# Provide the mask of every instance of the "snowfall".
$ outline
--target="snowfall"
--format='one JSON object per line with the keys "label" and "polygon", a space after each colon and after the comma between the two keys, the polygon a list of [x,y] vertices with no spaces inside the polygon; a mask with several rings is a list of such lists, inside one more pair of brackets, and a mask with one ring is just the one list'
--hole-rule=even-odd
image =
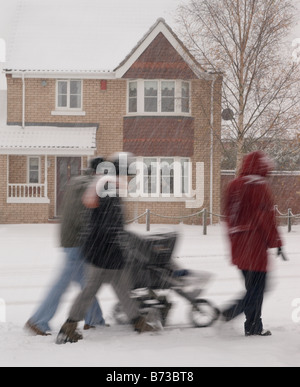
{"label": "snowfall", "polygon": [[[128,325],[118,325],[114,320],[112,311],[117,299],[110,285],[103,286],[97,295],[107,322],[111,326],[84,332],[84,340],[76,344],[56,345],[55,341],[58,330],[67,317],[70,306],[79,290],[76,285],[72,285],[65,295],[58,311],[51,323],[52,336],[44,337],[30,336],[23,328],[25,323],[35,310],[56,277],[65,256],[59,245],[59,224],[46,224],[44,225],[0,225],[0,367],[299,367],[300,360],[300,226],[294,226],[291,233],[287,233],[287,227],[281,227],[281,233],[285,243],[285,251],[289,259],[287,263],[276,257],[276,251],[270,249],[270,270],[268,291],[266,295],[263,310],[263,317],[265,328],[272,330],[273,337],[244,337],[243,332],[244,317],[242,316],[227,324],[219,322],[208,328],[195,328],[190,325],[190,316],[191,306],[173,291],[168,292],[173,305],[167,325],[164,330],[157,333],[136,334]],[[212,273],[212,279],[203,290],[202,296],[222,308],[243,293],[243,284],[239,272],[230,262],[230,252],[224,225],[209,226],[207,235],[203,235],[202,226],[180,225],[171,226],[152,225],[151,233],[174,230],[178,232],[179,238],[173,257],[179,265],[187,269]],[[129,229],[146,235],[145,225],[129,225]]]}

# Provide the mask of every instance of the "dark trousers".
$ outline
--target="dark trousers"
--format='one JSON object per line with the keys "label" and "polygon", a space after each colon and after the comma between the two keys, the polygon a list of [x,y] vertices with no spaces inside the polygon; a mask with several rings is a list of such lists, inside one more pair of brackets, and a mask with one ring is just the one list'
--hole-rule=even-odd
{"label": "dark trousers", "polygon": [[246,293],[243,299],[239,300],[235,303],[229,308],[223,312],[223,315],[228,322],[243,313],[245,313],[246,318],[245,327],[245,333],[253,335],[261,333],[263,329],[263,325],[261,316],[262,314],[262,307],[266,285],[267,273],[263,272],[242,271],[243,276],[245,280]]}

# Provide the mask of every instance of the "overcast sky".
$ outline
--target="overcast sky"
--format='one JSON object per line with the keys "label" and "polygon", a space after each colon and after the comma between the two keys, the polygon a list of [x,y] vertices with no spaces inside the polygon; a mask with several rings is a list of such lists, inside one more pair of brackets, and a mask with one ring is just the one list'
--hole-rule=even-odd
{"label": "overcast sky", "polygon": [[[123,24],[128,22],[128,30],[133,23],[139,26],[140,36],[136,36],[136,42],[142,37],[155,22],[158,18],[163,17],[171,27],[174,27],[174,15],[179,4],[189,2],[189,0],[97,0],[97,3],[104,7],[104,15],[110,15],[111,21],[116,23],[116,29],[118,25],[118,20],[122,20]],[[10,34],[14,29],[14,25],[16,17],[18,3],[27,2],[34,4],[34,1],[51,3],[51,0],[0,0],[0,38],[5,40],[0,42],[0,62],[4,60],[4,55],[3,51],[4,41],[8,40]],[[291,41],[296,38],[300,38],[300,22],[291,34]],[[294,2],[299,8],[299,23],[300,21],[300,0],[294,0]],[[104,22],[101,18],[99,14],[99,21]],[[62,5],[66,0],[60,0]],[[105,20],[106,23],[110,23],[110,20]],[[88,5],[89,0],[86,0],[86,4]],[[122,38],[122,33],[119,37]]]}
{"label": "overcast sky", "polygon": [[[111,16],[111,22],[116,21],[120,18],[127,18],[129,29],[131,23],[139,24],[140,26],[144,25],[143,29],[145,34],[159,17],[165,18],[168,24],[172,26],[174,13],[177,7],[181,3],[185,3],[189,0],[98,0],[97,3],[104,7],[105,15],[110,14]],[[7,40],[11,31],[13,28],[18,3],[24,1],[31,1],[29,0],[0,0],[0,38]],[[51,3],[51,0],[38,0],[38,2],[46,2]],[[3,58],[3,53],[0,46],[0,58]],[[98,19],[101,23],[101,14]],[[61,0],[62,4],[65,0]],[[138,41],[141,37],[137,37]],[[87,5],[89,0],[86,0]]]}

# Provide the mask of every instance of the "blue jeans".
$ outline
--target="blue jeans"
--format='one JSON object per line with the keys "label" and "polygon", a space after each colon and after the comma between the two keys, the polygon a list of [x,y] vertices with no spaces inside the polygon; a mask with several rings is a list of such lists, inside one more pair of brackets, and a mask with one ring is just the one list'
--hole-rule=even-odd
{"label": "blue jeans", "polygon": [[[30,323],[38,327],[41,331],[46,332],[51,331],[49,324],[50,321],[54,316],[59,306],[62,297],[71,283],[72,282],[78,283],[82,289],[84,288],[85,278],[84,272],[85,266],[84,260],[83,260],[80,248],[65,248],[64,250],[66,254],[66,262],[57,280],[52,287],[36,312],[30,319]],[[85,317],[85,323],[92,326],[101,325],[105,325],[105,321],[103,317],[102,311],[98,302],[95,297]]]}

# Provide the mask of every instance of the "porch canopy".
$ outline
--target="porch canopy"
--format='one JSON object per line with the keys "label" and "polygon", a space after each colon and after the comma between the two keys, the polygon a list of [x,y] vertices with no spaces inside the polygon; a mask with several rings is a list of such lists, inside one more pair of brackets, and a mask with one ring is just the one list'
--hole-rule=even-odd
{"label": "porch canopy", "polygon": [[94,155],[96,148],[96,137],[97,127],[63,127],[41,126],[31,126],[23,128],[19,126],[7,126],[0,129],[0,154],[11,155],[39,155],[90,156]]}
{"label": "porch canopy", "polygon": [[85,156],[93,156],[96,150],[96,137],[97,127],[75,127],[29,126],[25,128],[18,126],[5,126],[0,129],[0,155],[37,156],[44,156],[45,161],[44,174],[44,182],[39,184],[10,184],[9,179],[9,157],[7,160],[7,203],[50,203],[48,196],[48,156],[76,157]]}

